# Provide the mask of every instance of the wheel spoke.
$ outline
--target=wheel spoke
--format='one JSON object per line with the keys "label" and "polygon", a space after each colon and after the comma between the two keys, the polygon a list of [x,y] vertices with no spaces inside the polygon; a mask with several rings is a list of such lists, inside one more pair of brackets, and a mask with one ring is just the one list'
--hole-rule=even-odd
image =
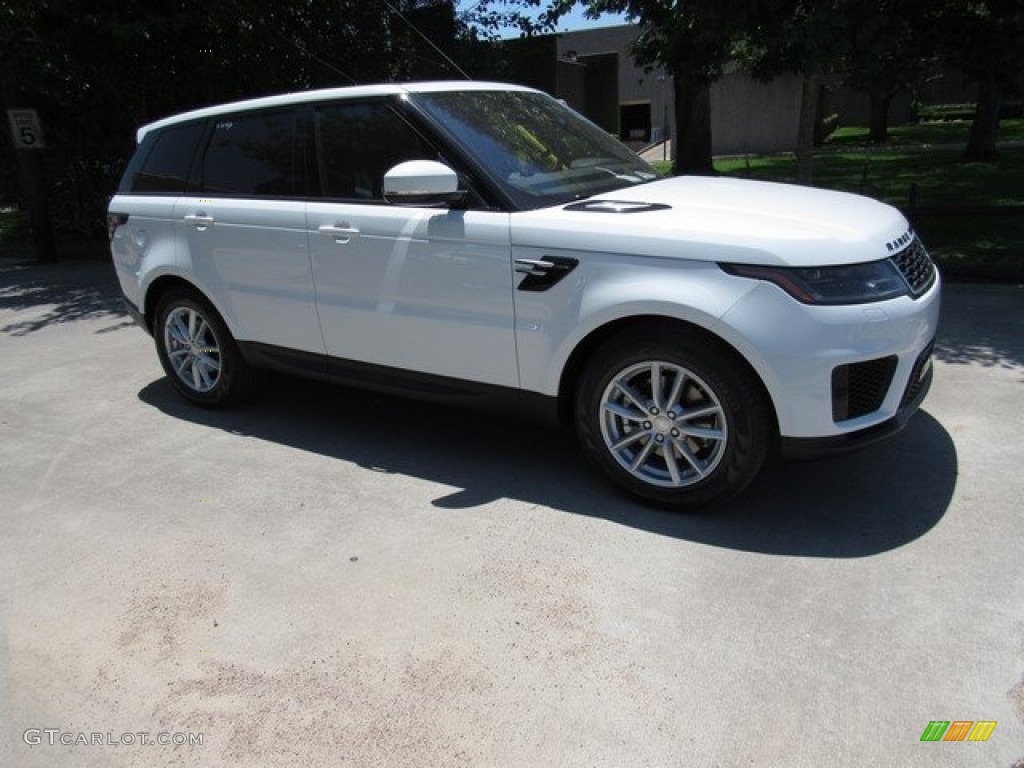
{"label": "wheel spoke", "polygon": [[678,486],[682,485],[682,480],[679,468],[678,463],[675,457],[672,445],[666,444],[663,450],[664,459],[673,485]]}
{"label": "wheel spoke", "polygon": [[656,361],[651,364],[650,377],[650,381],[652,397],[655,405],[659,408],[663,408],[662,395],[663,397],[662,382],[662,365]]}
{"label": "wheel spoke", "polygon": [[676,448],[680,454],[690,465],[700,478],[704,477],[706,472],[699,459],[694,455],[685,442],[675,442]]}
{"label": "wheel spoke", "polygon": [[722,430],[713,428],[696,426],[683,425],[679,425],[678,428],[680,432],[688,436],[708,440],[722,440],[724,437]]}
{"label": "wheel spoke", "polygon": [[182,345],[187,345],[189,341],[187,328],[183,322],[180,316],[175,316],[172,321],[168,325],[168,329],[169,333],[175,342]]}
{"label": "wheel spoke", "polygon": [[620,403],[616,402],[607,402],[603,404],[603,409],[614,414],[625,420],[635,422],[642,422],[647,416],[642,412],[635,411]]}
{"label": "wheel spoke", "polygon": [[649,440],[643,447],[633,460],[631,464],[631,468],[634,472],[642,465],[646,462],[653,450],[656,444],[653,440]]}
{"label": "wheel spoke", "polygon": [[721,406],[715,404],[710,404],[691,410],[687,410],[678,417],[677,421],[688,421],[709,416],[720,416],[722,412]]}
{"label": "wheel spoke", "polygon": [[195,335],[193,337],[195,342],[205,347],[212,346],[204,342],[208,331],[208,326],[204,319],[200,317],[198,323]]}
{"label": "wheel spoke", "polygon": [[618,389],[640,409],[646,411],[647,405],[644,398],[640,395],[623,379],[619,379],[614,382],[614,386]]}
{"label": "wheel spoke", "polygon": [[686,381],[686,374],[681,370],[677,370],[675,374],[675,378],[668,398],[665,404],[665,410],[673,410],[679,403],[683,388]]}
{"label": "wheel spoke", "polygon": [[650,434],[644,431],[637,430],[628,434],[626,437],[611,446],[612,450],[617,453],[626,447],[647,436]]}
{"label": "wheel spoke", "polygon": [[207,370],[214,373],[219,373],[221,366],[219,361],[205,354],[201,354],[196,357],[197,363],[203,366]]}

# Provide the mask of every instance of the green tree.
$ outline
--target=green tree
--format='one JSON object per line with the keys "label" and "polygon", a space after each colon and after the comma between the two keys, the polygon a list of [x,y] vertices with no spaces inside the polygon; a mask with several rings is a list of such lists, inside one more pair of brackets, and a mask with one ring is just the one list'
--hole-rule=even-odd
{"label": "green tree", "polygon": [[856,91],[867,94],[871,100],[869,141],[880,144],[888,139],[889,111],[893,98],[903,90],[916,88],[937,65],[938,43],[933,16],[936,3],[925,0],[863,0],[854,10],[860,17],[860,23],[849,26],[850,40],[844,47],[845,59],[839,63],[839,71],[845,85]]}
{"label": "green tree", "polygon": [[[406,17],[437,3],[418,0],[389,0],[389,4],[342,0],[327,4],[306,0],[183,0],[173,3],[125,3],[112,0],[6,0],[0,7],[0,107],[36,107],[43,121],[58,226],[102,232],[105,203],[133,149],[137,126],[170,114],[217,103],[282,92],[405,78],[423,70],[424,47],[412,44]],[[456,35],[459,25],[439,23],[427,30],[438,48],[449,46],[443,35]]]}
{"label": "green tree", "polygon": [[976,110],[965,152],[965,159],[988,160],[998,156],[996,146],[1001,105],[1004,95],[1021,95],[1024,69],[1024,4],[1019,0],[948,0],[943,3],[938,17],[944,37],[945,59],[962,70],[967,77],[977,84],[978,92]]}

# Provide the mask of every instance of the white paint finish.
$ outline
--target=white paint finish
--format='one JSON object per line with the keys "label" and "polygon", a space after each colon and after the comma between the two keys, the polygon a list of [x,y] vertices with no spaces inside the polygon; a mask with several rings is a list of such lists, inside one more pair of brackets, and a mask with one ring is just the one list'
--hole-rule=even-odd
{"label": "white paint finish", "polygon": [[145,292],[152,280],[163,274],[177,272],[176,264],[180,221],[174,214],[175,196],[134,196],[120,195],[114,197],[109,206],[110,213],[130,214],[128,220],[115,231],[110,248],[113,262],[122,292],[128,300],[141,310],[145,297]]}
{"label": "white paint finish", "polygon": [[[312,352],[324,352],[324,347],[317,318],[306,232],[306,203],[299,201],[182,197],[175,207],[175,213],[181,221],[182,270],[214,301],[236,338]],[[199,216],[199,223],[185,219]],[[213,223],[201,224],[207,217]]]}
{"label": "white paint finish", "polygon": [[[825,437],[851,432],[878,424],[894,416],[907,385],[915,360],[937,333],[941,290],[938,279],[930,291],[917,301],[904,297],[871,305],[877,311],[884,311],[886,316],[865,323],[862,306],[816,307],[799,304],[774,285],[762,284],[746,295],[711,329],[739,350],[761,377],[775,405],[781,435],[789,437]],[[838,365],[897,355],[899,363],[888,393],[879,411],[837,425],[831,417],[831,373]]]}
{"label": "white paint finish", "polygon": [[626,214],[565,209],[561,206],[519,213],[513,217],[513,245],[584,250],[629,255],[788,266],[816,266],[860,263],[889,257],[886,244],[904,235],[910,227],[903,216],[892,207],[866,197],[784,184],[698,177],[677,177],[599,195],[591,198],[668,205],[668,209]]}
{"label": "white paint finish", "polygon": [[[309,203],[308,218],[318,309],[328,353],[332,356],[503,386],[518,386],[513,326],[512,279],[508,239],[508,214],[482,211],[462,211],[335,203]],[[358,230],[358,234],[341,240],[318,231],[324,226]]]}
{"label": "white paint finish", "polygon": [[540,258],[546,255],[571,257],[579,261],[577,268],[553,288],[543,292],[516,291],[517,338],[522,388],[557,396],[564,366],[577,345],[594,331],[615,321],[638,316],[672,317],[707,329],[747,292],[756,286],[755,282],[729,278],[713,263],[630,258],[624,255],[515,246],[513,251],[515,258]]}

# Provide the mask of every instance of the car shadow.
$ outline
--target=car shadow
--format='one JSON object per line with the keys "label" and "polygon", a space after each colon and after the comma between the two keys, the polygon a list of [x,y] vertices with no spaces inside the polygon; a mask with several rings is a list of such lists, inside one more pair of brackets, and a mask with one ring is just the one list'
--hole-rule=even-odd
{"label": "car shadow", "polygon": [[957,482],[957,453],[949,433],[925,411],[920,412],[901,435],[860,452],[823,461],[770,466],[740,497],[700,514],[678,514],[646,507],[621,495],[586,465],[571,435],[542,423],[455,407],[434,405],[303,380],[268,376],[251,403],[217,412],[184,402],[163,379],[150,383],[139,392],[140,400],[168,415],[209,428],[252,437],[349,462],[381,473],[412,476],[459,489],[431,502],[439,511],[464,509],[507,498],[598,518],[664,536],[742,551],[810,557],[849,558],[867,557],[907,544],[929,531],[945,515]]}

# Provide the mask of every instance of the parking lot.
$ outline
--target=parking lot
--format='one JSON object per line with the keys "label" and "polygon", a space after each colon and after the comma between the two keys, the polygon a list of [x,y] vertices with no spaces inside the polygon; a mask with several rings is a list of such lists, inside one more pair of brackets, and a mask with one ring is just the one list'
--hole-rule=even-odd
{"label": "parking lot", "polygon": [[[569,436],[534,423],[293,380],[269,377],[250,404],[214,413],[186,405],[166,385],[150,339],[122,314],[110,265],[82,262],[38,267],[5,260],[0,263],[0,644],[0,722],[7,723],[0,766],[128,766],[1013,766],[1024,755],[1024,290],[1013,286],[947,285],[932,393],[906,431],[894,440],[843,458],[771,468],[742,496],[710,514],[684,516],[648,509],[623,498],[584,465]],[[996,721],[986,742],[921,742],[926,726],[933,721]]]}

